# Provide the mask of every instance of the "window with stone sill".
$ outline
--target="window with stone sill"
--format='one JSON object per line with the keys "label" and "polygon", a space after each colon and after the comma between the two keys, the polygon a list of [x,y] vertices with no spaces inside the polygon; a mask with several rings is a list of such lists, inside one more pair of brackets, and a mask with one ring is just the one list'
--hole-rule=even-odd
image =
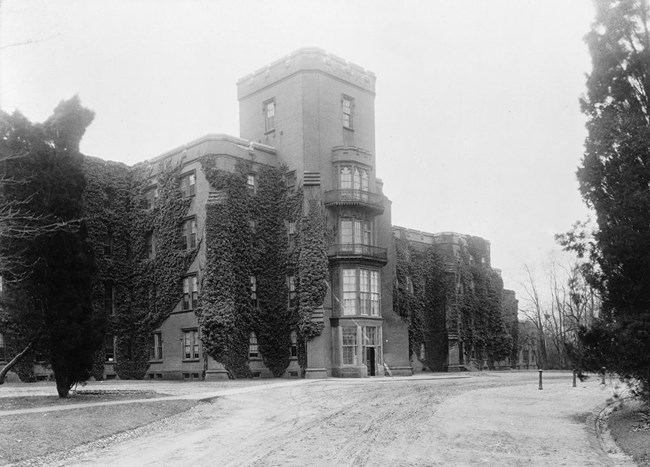
{"label": "window with stone sill", "polygon": [[199,359],[200,353],[200,343],[198,331],[197,329],[187,329],[182,331],[183,335],[183,360],[195,360]]}

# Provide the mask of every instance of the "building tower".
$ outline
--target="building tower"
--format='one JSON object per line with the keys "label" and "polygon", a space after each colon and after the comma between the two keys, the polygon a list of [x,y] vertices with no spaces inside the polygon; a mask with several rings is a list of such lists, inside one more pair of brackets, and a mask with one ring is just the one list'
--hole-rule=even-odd
{"label": "building tower", "polygon": [[384,374],[385,364],[395,374],[410,374],[407,327],[393,314],[391,293],[393,280],[392,268],[385,268],[392,245],[390,206],[382,191],[382,185],[375,172],[375,140],[374,117],[375,77],[373,73],[319,49],[302,49],[243,78],[237,83],[240,108],[240,136],[244,139],[275,147],[279,161],[288,167],[290,177],[295,177],[298,185],[302,184],[306,200],[316,200],[327,208],[329,229],[334,239],[329,250],[330,274],[330,291],[323,306],[324,333],[308,343],[308,360],[307,377],[342,376],[360,376]]}

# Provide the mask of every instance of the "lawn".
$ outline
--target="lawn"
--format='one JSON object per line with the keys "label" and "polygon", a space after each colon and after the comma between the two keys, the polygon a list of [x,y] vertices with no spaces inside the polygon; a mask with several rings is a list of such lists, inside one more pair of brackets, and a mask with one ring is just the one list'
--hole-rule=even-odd
{"label": "lawn", "polygon": [[612,437],[621,450],[633,458],[636,463],[641,466],[650,466],[650,419],[648,407],[643,405],[638,401],[626,401],[622,406],[610,414],[608,421],[609,429]]}
{"label": "lawn", "polygon": [[[153,400],[146,402],[92,407],[18,415],[0,416],[0,465],[5,465],[72,449],[77,446],[137,428],[182,412],[196,405],[197,401],[176,400],[160,401]],[[11,410],[92,402],[99,402],[129,399],[152,399],[163,395],[150,391],[80,391],[67,399],[60,399],[56,396],[33,396],[9,398],[0,398],[0,410]]]}

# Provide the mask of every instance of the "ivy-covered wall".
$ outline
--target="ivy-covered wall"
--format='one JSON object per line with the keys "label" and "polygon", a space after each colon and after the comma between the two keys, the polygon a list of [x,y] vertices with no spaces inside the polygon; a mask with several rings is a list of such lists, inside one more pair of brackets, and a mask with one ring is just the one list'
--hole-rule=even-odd
{"label": "ivy-covered wall", "polygon": [[[199,249],[185,250],[180,244],[182,222],[192,201],[181,193],[179,176],[182,164],[169,164],[154,174],[154,167],[147,163],[130,168],[125,165],[87,157],[84,166],[87,183],[84,195],[84,204],[88,227],[88,238],[96,251],[97,273],[93,283],[93,303],[96,313],[108,314],[106,334],[115,337],[115,359],[112,365],[117,376],[124,379],[142,379],[150,365],[151,333],[171,312],[182,296],[182,278]],[[105,372],[106,356],[104,349],[96,354],[93,376],[100,380]],[[148,207],[145,202],[146,193],[155,184],[157,188],[157,200],[154,207]],[[148,237],[154,239],[154,257],[149,254]]]}
{"label": "ivy-covered wall", "polygon": [[[196,311],[201,325],[204,348],[211,357],[223,364],[233,377],[250,377],[248,352],[250,332],[255,332],[263,364],[277,377],[284,375],[290,361],[291,332],[295,331],[298,338],[298,359],[303,369],[306,363],[305,341],[321,333],[322,323],[312,321],[313,311],[322,305],[327,288],[328,269],[325,233],[325,217],[319,205],[309,204],[308,212],[303,216],[303,195],[301,190],[289,192],[284,181],[285,167],[260,167],[256,173],[257,183],[255,194],[247,184],[247,177],[252,169],[250,164],[239,163],[234,173],[218,169],[214,157],[202,158],[202,168],[213,195],[206,208],[206,265],[203,272],[200,297],[201,305]],[[295,292],[290,299],[288,277],[293,277]],[[255,284],[254,296],[251,277]]]}
{"label": "ivy-covered wall", "polygon": [[[503,316],[503,283],[499,274],[490,267],[483,240],[476,237],[466,237],[467,242],[460,245],[457,251],[437,245],[414,244],[405,238],[397,236],[395,240],[397,254],[396,271],[397,281],[394,294],[394,309],[408,323],[411,355],[415,355],[432,371],[444,371],[448,362],[449,337],[459,338],[461,354],[459,364],[481,369],[485,360],[490,367],[496,362],[512,356],[513,338]],[[422,343],[426,349],[424,359],[420,352]]]}

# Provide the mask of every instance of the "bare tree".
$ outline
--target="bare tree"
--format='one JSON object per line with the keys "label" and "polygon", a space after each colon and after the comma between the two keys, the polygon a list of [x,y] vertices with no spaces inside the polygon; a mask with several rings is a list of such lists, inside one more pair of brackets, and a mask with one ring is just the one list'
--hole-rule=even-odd
{"label": "bare tree", "polygon": [[562,368],[569,368],[573,365],[571,351],[579,346],[578,334],[579,328],[590,325],[597,313],[600,306],[600,300],[594,289],[587,283],[580,264],[576,260],[563,264],[554,256],[548,269],[544,274],[549,290],[539,290],[535,276],[527,265],[523,266],[527,275],[527,282],[523,286],[527,296],[522,298],[529,303],[522,311],[524,315],[534,326],[538,333],[539,356],[541,365]]}
{"label": "bare tree", "polygon": [[542,301],[535,277],[529,266],[525,264],[524,268],[527,278],[527,282],[521,284],[527,296],[521,298],[529,304],[521,310],[524,315],[536,328],[538,335],[539,352],[538,361],[539,365],[545,369],[548,365],[548,358],[544,333],[546,317],[546,309]]}

